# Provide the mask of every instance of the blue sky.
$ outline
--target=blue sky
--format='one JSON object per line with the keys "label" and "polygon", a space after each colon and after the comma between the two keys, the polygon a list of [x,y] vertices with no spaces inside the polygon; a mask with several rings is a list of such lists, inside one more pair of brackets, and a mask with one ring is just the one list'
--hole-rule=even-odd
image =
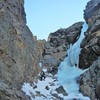
{"label": "blue sky", "polygon": [[32,32],[34,36],[37,36],[37,39],[47,39],[48,35],[52,32],[53,32],[59,29],[60,28],[66,28],[75,23],[76,22],[80,21],[84,21],[83,14],[83,10],[84,10],[86,5],[89,0],[25,0],[25,6],[24,4],[26,14],[27,24]]}

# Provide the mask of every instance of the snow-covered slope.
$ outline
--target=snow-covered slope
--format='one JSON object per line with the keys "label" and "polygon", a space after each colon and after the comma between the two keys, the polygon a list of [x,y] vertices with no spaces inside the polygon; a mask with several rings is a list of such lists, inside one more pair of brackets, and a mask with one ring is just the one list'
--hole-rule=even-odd
{"label": "snow-covered slope", "polygon": [[58,82],[56,77],[50,74],[46,73],[47,75],[46,79],[42,81],[38,80],[38,82],[34,82],[31,86],[30,83],[24,83],[22,87],[22,89],[26,94],[26,95],[30,96],[31,100],[74,100],[72,99],[81,100],[91,100],[87,97],[85,97],[80,93],[76,94],[76,95],[73,93],[69,93],[68,95],[64,95],[61,93],[57,93],[56,89],[61,86],[60,85]]}

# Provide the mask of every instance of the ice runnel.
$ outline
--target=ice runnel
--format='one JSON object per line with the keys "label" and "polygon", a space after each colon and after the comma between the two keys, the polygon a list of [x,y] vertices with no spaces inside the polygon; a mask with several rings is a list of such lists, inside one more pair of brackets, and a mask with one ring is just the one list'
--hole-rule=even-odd
{"label": "ice runnel", "polygon": [[71,48],[67,51],[68,53],[68,59],[69,65],[73,66],[77,65],[78,68],[79,59],[79,55],[81,48],[80,49],[80,44],[81,42],[84,38],[85,37],[84,32],[87,30],[88,26],[85,22],[83,25],[83,28],[82,28],[80,36],[77,42],[75,43],[74,44],[74,45],[70,47]]}

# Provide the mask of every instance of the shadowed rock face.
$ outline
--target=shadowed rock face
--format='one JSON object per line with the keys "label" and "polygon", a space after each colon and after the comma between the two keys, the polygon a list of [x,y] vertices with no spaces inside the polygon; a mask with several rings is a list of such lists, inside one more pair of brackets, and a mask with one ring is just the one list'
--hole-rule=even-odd
{"label": "shadowed rock face", "polygon": [[90,67],[90,65],[91,65],[93,61],[97,60],[97,59],[100,54],[100,36],[97,36],[100,34],[100,31],[96,33],[98,34],[98,35],[93,37],[91,36],[93,35],[86,36],[88,37],[83,40],[83,44],[81,45],[82,47],[84,43],[84,46],[82,50],[80,55],[80,59],[79,64],[80,68],[84,69]]}
{"label": "shadowed rock face", "polygon": [[[25,100],[25,96],[21,95],[22,94],[17,91],[21,89],[21,85],[22,85],[24,81],[31,82],[34,80],[34,76],[36,76],[39,70],[38,63],[38,59],[39,61],[37,50],[38,52],[36,41],[32,35],[32,34],[29,29],[26,25],[26,21],[24,9],[24,0],[0,0],[0,99],[3,100],[19,100],[23,98],[23,100]],[[1,84],[3,84],[3,88],[2,86]],[[28,98],[26,99],[28,100]]]}
{"label": "shadowed rock face", "polygon": [[100,58],[99,56],[98,60],[94,61],[91,67],[90,68],[90,69],[80,76],[80,91],[85,95],[89,96],[91,99],[91,100],[95,100],[98,99],[99,100],[100,98]]}
{"label": "shadowed rock face", "polygon": [[86,33],[85,32],[86,36],[82,42],[81,45],[82,50],[80,56],[79,67],[83,69],[89,68],[90,69],[85,72],[85,73],[80,76],[80,91],[85,95],[89,96],[91,99],[92,100],[99,100],[100,98],[100,0],[92,0],[88,2],[84,13],[84,17],[89,26],[89,27]]}
{"label": "shadowed rock face", "polygon": [[[99,55],[100,55],[100,0],[90,0],[92,1],[88,2],[85,10],[84,15],[85,18],[88,23],[89,27],[86,33],[86,36],[84,40],[82,41],[81,46],[83,48],[80,55],[80,59],[79,64],[80,68],[87,68],[91,65],[93,61],[97,60]],[[89,21],[91,18],[92,22],[90,23]]]}

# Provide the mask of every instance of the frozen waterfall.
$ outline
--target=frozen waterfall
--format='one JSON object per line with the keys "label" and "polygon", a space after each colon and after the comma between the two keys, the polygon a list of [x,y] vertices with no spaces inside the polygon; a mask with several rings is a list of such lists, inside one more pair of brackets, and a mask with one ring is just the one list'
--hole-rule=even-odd
{"label": "frozen waterfall", "polygon": [[[77,94],[79,89],[79,86],[76,81],[76,78],[80,76],[80,74],[81,74],[86,70],[82,70],[78,68],[79,59],[80,49],[81,51],[80,44],[84,37],[84,32],[87,30],[88,26],[85,22],[83,25],[82,31],[81,29],[81,34],[77,42],[72,45],[67,52],[68,53],[68,57],[65,58],[63,62],[62,61],[59,67],[58,72],[58,74],[57,75],[59,84],[63,85],[64,88],[67,92],[68,93],[70,94],[71,93]],[[78,67],[75,67],[76,66]]]}
{"label": "frozen waterfall", "polygon": [[78,68],[79,58],[79,54],[81,49],[80,46],[81,41],[83,40],[85,36],[84,37],[84,32],[87,30],[88,26],[85,22],[83,25],[83,28],[82,28],[80,36],[77,42],[75,43],[74,44],[74,45],[70,47],[71,48],[67,51],[68,53],[68,65],[73,66],[77,65]]}

